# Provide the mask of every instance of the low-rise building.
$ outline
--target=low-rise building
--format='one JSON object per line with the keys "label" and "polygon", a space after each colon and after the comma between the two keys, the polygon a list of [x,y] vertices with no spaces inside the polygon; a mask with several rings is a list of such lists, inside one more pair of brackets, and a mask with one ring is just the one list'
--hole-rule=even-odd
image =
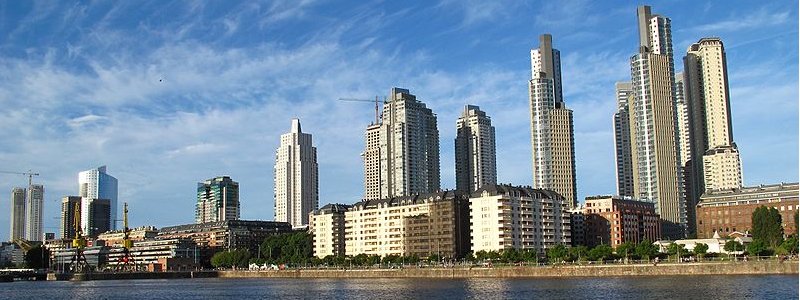
{"label": "low-rise building", "polygon": [[279,234],[288,233],[292,232],[291,224],[285,222],[263,221],[230,220],[210,222],[195,224],[190,224],[165,227],[160,229],[158,234],[157,239],[190,239],[196,243],[199,248],[209,247],[215,251],[220,250],[225,250],[246,249],[253,253],[257,253],[261,244],[267,237]]}
{"label": "low-rise building", "polygon": [[[152,240],[138,241],[134,243],[130,250],[131,263],[141,269],[147,268],[154,269],[161,271],[176,271],[197,270],[205,261],[209,256],[209,252],[207,248],[198,247],[191,239],[158,239]],[[122,247],[117,247],[110,250],[108,261],[108,266],[114,266],[123,263],[124,253]]]}
{"label": "low-rise building", "polygon": [[310,213],[309,220],[309,229],[312,235],[313,241],[314,257],[323,258],[330,255],[337,256],[345,256],[345,212],[349,210],[352,206],[343,204],[327,204],[321,208]]}
{"label": "low-rise building", "polygon": [[[143,226],[131,229],[130,230],[129,235],[129,239],[134,242],[139,241],[147,240],[155,238],[158,234],[158,229],[153,226]],[[119,247],[123,245],[124,234],[123,230],[115,230],[111,231],[108,231],[99,235],[96,239],[105,241],[106,245],[112,247]]]}
{"label": "low-rise building", "polygon": [[638,243],[645,241],[657,241],[661,236],[660,220],[653,203],[621,198],[617,196],[604,195],[586,197],[584,207],[586,244],[591,247],[603,244],[615,247],[625,242]]}
{"label": "low-rise building", "polygon": [[568,204],[564,197],[552,191],[507,185],[487,185],[472,193],[469,200],[471,229],[470,234],[472,251],[501,251],[507,249],[534,249],[543,255],[547,249],[559,245],[571,245],[570,214],[568,210]]}
{"label": "low-rise building", "polygon": [[398,255],[426,257],[434,255],[445,258],[460,258],[469,253],[468,214],[467,195],[454,191],[444,191],[436,193],[421,194],[377,200],[367,200],[355,203],[345,214],[345,251],[348,256],[362,254],[383,256],[390,255]]}
{"label": "low-rise building", "polygon": [[697,205],[697,238],[711,238],[716,231],[723,238],[735,232],[752,231],[752,214],[756,208],[763,206],[776,208],[781,215],[784,234],[789,235],[797,233],[797,225],[795,221],[795,216],[798,212],[798,183],[783,183],[772,185],[764,185],[734,189],[708,191],[701,196],[700,201]]}

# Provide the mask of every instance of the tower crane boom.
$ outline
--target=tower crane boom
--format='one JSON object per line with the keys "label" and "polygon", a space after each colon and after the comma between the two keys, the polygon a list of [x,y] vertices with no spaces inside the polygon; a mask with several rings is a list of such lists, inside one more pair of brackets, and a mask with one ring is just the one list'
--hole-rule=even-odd
{"label": "tower crane boom", "polygon": [[28,176],[29,180],[29,185],[27,186],[31,186],[32,184],[32,178],[33,176],[37,176],[41,175],[39,173],[35,173],[30,170],[27,171],[29,172],[24,172],[4,171],[0,171],[0,173],[12,174],[23,175]]}
{"label": "tower crane boom", "polygon": [[374,125],[379,123],[379,103],[380,101],[378,96],[376,96],[374,100],[365,99],[347,98],[340,98],[337,100],[342,101],[363,102],[371,102],[375,104],[375,121]]}

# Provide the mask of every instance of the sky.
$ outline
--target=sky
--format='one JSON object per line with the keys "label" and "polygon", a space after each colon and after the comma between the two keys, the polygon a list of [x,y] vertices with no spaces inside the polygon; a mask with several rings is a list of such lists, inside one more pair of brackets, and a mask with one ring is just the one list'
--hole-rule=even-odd
{"label": "sky", "polygon": [[[251,220],[273,220],[273,163],[281,134],[289,131],[291,117],[300,118],[304,132],[311,133],[318,153],[320,204],[355,202],[363,196],[363,131],[375,117],[372,104],[336,101],[340,98],[385,98],[392,87],[407,88],[437,114],[440,137],[442,188],[454,189],[454,156],[455,122],[465,104],[478,105],[491,116],[496,131],[498,182],[519,185],[532,185],[528,95],[530,48],[537,48],[539,34],[552,33],[554,47],[561,51],[564,100],[574,113],[578,197],[616,193],[612,118],[615,108],[614,82],[630,80],[629,58],[637,52],[636,6],[647,3],[622,1],[324,1],[320,0],[254,1],[158,1],[0,1],[0,171],[38,171],[34,181],[45,185],[45,232],[59,232],[61,197],[78,194],[77,173],[103,165],[119,180],[119,201],[129,203],[131,226],[154,225],[159,227],[193,222],[197,182],[226,174],[240,183],[241,218]],[[798,181],[798,3],[794,1],[721,1],[681,0],[652,3],[652,12],[671,18],[677,72],[688,46],[703,37],[719,36],[726,46],[734,136],[742,156],[745,186]],[[9,237],[11,188],[28,184],[25,175],[0,174],[0,238]]]}

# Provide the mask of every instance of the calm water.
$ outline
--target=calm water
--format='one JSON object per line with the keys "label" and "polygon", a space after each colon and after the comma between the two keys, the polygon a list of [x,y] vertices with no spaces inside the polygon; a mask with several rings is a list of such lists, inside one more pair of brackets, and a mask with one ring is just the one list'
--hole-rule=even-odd
{"label": "calm water", "polygon": [[523,299],[643,299],[798,299],[798,276],[696,276],[583,278],[573,279],[312,279],[192,279],[70,282],[26,282],[0,283],[0,298],[15,299],[202,299],[294,299],[298,298],[321,299],[459,299],[463,298],[480,299],[514,298]]}

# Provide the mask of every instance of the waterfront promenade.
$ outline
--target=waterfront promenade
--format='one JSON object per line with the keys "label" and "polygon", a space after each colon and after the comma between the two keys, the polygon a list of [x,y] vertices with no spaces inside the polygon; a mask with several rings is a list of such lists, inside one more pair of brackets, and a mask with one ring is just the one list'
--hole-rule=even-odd
{"label": "waterfront promenade", "polygon": [[301,269],[258,271],[240,270],[218,271],[218,277],[223,278],[477,278],[550,277],[595,277],[618,276],[658,276],[681,275],[744,275],[773,274],[798,274],[798,261],[788,261],[782,262],[771,260],[769,261],[732,262],[681,263],[643,264],[576,265],[473,267],[439,267],[417,268],[377,269]]}

